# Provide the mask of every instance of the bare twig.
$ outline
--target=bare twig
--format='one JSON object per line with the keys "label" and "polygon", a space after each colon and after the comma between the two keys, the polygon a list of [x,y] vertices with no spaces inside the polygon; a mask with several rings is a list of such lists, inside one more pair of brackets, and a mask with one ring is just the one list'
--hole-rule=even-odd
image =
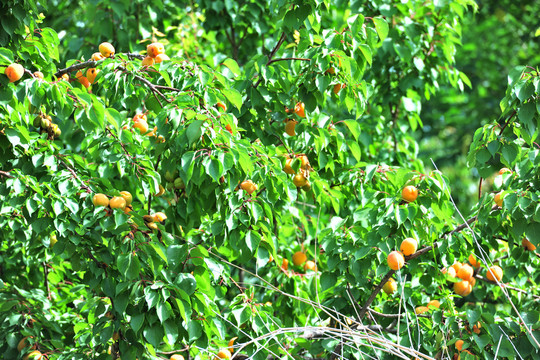
{"label": "bare twig", "polygon": [[[272,50],[268,56],[268,61],[266,65],[268,66],[271,63],[272,59],[275,55],[283,43],[285,39],[285,33],[282,33],[281,36],[273,50]],[[261,75],[259,73],[259,78],[257,82],[253,85],[255,88],[261,83],[262,79]]]}
{"label": "bare twig", "polygon": [[282,61],[294,60],[301,61],[311,61],[311,59],[307,58],[306,58],[288,57],[287,58],[283,58],[273,59],[268,62],[267,65],[269,65],[275,62]]}
{"label": "bare twig", "polygon": [[16,177],[12,175],[8,172],[4,171],[0,171],[0,176],[1,176],[9,178],[14,178]]}

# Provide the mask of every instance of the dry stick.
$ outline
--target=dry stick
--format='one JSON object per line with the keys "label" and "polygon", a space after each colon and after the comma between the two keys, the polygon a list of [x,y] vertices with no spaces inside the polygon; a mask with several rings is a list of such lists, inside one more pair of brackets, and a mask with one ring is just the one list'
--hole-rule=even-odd
{"label": "dry stick", "polygon": [[14,178],[16,177],[12,175],[8,172],[4,171],[0,171],[0,176],[1,176],[9,178]]}
{"label": "dry stick", "polygon": [[[285,39],[285,33],[283,32],[278,42],[274,48],[268,56],[268,61],[266,65],[267,66],[270,64],[273,57],[279,49],[280,47],[283,43]],[[262,79],[261,75],[259,73],[259,77],[260,76],[258,80],[253,86],[256,88],[261,83]]]}

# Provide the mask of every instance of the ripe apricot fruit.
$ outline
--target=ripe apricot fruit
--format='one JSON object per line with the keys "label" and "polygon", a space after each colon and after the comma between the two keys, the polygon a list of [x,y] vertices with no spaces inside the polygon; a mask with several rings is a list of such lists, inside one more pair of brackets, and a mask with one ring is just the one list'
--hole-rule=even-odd
{"label": "ripe apricot fruit", "polygon": [[135,122],[140,121],[145,121],[146,123],[147,119],[146,115],[142,113],[140,113],[136,114],[133,118],[134,123]]}
{"label": "ripe apricot fruit", "polygon": [[166,54],[162,53],[163,54],[158,54],[155,58],[155,63],[160,63],[164,61],[170,60],[170,59]]}
{"label": "ripe apricot fruit", "polygon": [[469,265],[468,264],[464,264],[459,270],[457,273],[457,276],[463,280],[467,280],[468,282],[472,277],[474,272],[473,268]]}
{"label": "ripe apricot fruit", "polygon": [[159,189],[158,193],[154,194],[157,196],[161,196],[165,193],[165,189],[160,183],[159,185]]}
{"label": "ripe apricot fruit", "polygon": [[329,69],[325,71],[325,74],[334,75],[336,74],[334,73],[336,73],[334,68],[332,67],[329,68]]}
{"label": "ripe apricot fruit", "polygon": [[86,76],[89,82],[93,84],[97,75],[100,71],[99,69],[93,68],[89,68],[86,73]]}
{"label": "ripe apricot fruit", "polygon": [[155,222],[160,222],[160,223],[164,222],[167,218],[167,216],[162,212],[158,212],[154,214],[153,213],[153,218]]}
{"label": "ripe apricot fruit", "polygon": [[239,337],[235,337],[231,339],[228,343],[229,348],[228,349],[232,355],[233,351],[234,353],[234,347],[233,347],[235,340]]}
{"label": "ripe apricot fruit", "polygon": [[511,170],[507,168],[501,168],[499,171],[499,175],[503,175],[505,173],[512,173],[512,170]]}
{"label": "ripe apricot fruit", "polygon": [[140,134],[146,134],[144,133],[148,132],[148,124],[146,121],[140,120],[142,121],[137,121],[131,126],[134,128],[139,130]]}
{"label": "ripe apricot fruit", "polygon": [[105,58],[100,52],[96,52],[92,54],[91,59],[91,60],[95,61],[99,61],[104,59]]}
{"label": "ripe apricot fruit", "polygon": [[127,204],[125,199],[123,197],[119,196],[116,196],[110,199],[109,205],[112,209],[116,209],[117,208],[123,210],[124,210]]}
{"label": "ripe apricot fruit", "polygon": [[11,63],[5,70],[5,74],[11,82],[13,82],[17,81],[23,77],[24,73],[24,68],[22,65],[15,63]]}
{"label": "ripe apricot fruit", "polygon": [[305,170],[308,169],[309,165],[310,164],[308,159],[306,155],[299,155],[298,158],[301,162],[301,166],[300,167]]}
{"label": "ripe apricot fruit", "polygon": [[286,159],[284,168],[283,169],[285,173],[290,174],[295,174],[295,172],[293,168],[292,167],[292,162],[295,160],[288,158],[290,159]]}
{"label": "ripe apricot fruit", "polygon": [[418,244],[416,240],[412,238],[407,238],[402,241],[402,242],[400,246],[400,250],[405,256],[409,256],[415,253],[417,249]]}
{"label": "ripe apricot fruit", "polygon": [[408,202],[412,202],[416,200],[418,196],[418,190],[415,186],[409,185],[410,186],[406,186],[402,191],[402,199]]}
{"label": "ripe apricot fruit", "polygon": [[454,278],[456,277],[456,272],[454,268],[452,267],[448,267],[450,268],[444,268],[442,269],[442,273]]}
{"label": "ripe apricot fruit", "polygon": [[42,72],[40,71],[35,71],[33,74],[35,77],[43,80],[44,78],[44,76]]}
{"label": "ripe apricot fruit", "polygon": [[219,102],[215,105],[220,108],[224,111],[228,110],[227,109],[226,105],[220,102]]}
{"label": "ripe apricot fruit", "polygon": [[303,102],[298,102],[296,105],[294,110],[296,114],[302,118],[305,118],[305,106]]}
{"label": "ripe apricot fruit", "polygon": [[124,209],[124,213],[129,215],[129,214],[133,209],[134,208],[130,205],[126,205],[126,207]]}
{"label": "ripe apricot fruit", "polygon": [[308,179],[301,173],[297,173],[293,178],[293,182],[296,187],[302,187],[308,184],[309,183]]}
{"label": "ripe apricot fruit", "polygon": [[500,282],[503,276],[503,271],[500,266],[494,265],[487,270],[487,274],[486,275],[487,279],[493,282],[495,282],[495,279]]}
{"label": "ripe apricot fruit", "polygon": [[469,281],[462,280],[462,281],[454,283],[454,292],[459,295],[464,297],[470,294],[472,290],[472,286]]}
{"label": "ripe apricot fruit", "polygon": [[115,54],[115,49],[112,44],[111,44],[108,42],[104,42],[99,45],[99,51],[103,57],[107,58]]}
{"label": "ripe apricot fruit", "polygon": [[164,45],[158,42],[154,42],[156,43],[152,43],[147,46],[147,56],[154,58],[158,55],[164,53]]}
{"label": "ripe apricot fruit", "polygon": [[317,271],[317,269],[316,265],[314,261],[309,260],[305,262],[304,269],[305,271],[309,270],[313,271]]}
{"label": "ripe apricot fruit", "polygon": [[81,71],[78,71],[76,74],[76,78],[78,82],[84,86],[86,88],[88,88],[90,85],[90,83],[88,79],[83,75]]}
{"label": "ripe apricot fruit", "polygon": [[170,359],[171,360],[184,360],[184,357],[181,355],[179,354],[175,354],[171,356]]}
{"label": "ripe apricot fruit", "polygon": [[293,263],[295,266],[299,266],[306,262],[307,258],[306,254],[300,251],[299,251],[294,254],[293,253],[292,259]]}
{"label": "ripe apricot fruit", "polygon": [[287,121],[285,127],[285,132],[290,136],[294,136],[296,135],[295,131],[295,127],[298,122],[292,119],[287,119]]}
{"label": "ripe apricot fruit", "polygon": [[392,278],[390,278],[383,286],[382,288],[385,293],[389,295],[393,293],[397,290],[397,285],[396,281]]}
{"label": "ripe apricot fruit", "polygon": [[464,345],[464,341],[460,339],[456,341],[455,346],[458,351],[462,351],[463,345]]}
{"label": "ripe apricot fruit", "polygon": [[523,245],[525,249],[529,251],[533,251],[536,250],[536,246],[530,242],[527,238],[523,238],[522,241],[522,247]]}
{"label": "ripe apricot fruit", "polygon": [[496,194],[494,198],[494,201],[497,206],[502,207],[503,203],[503,201],[502,192],[497,194]]}
{"label": "ripe apricot fruit", "polygon": [[480,322],[476,322],[478,323],[474,325],[473,328],[473,332],[477,334],[480,334],[481,330],[480,332],[481,325]]}
{"label": "ripe apricot fruit", "polygon": [[250,195],[257,190],[257,185],[252,182],[252,180],[245,180],[240,184],[240,188],[247,192]]}
{"label": "ripe apricot fruit", "polygon": [[458,261],[459,262],[455,262],[452,266],[453,270],[454,269],[456,273],[456,276],[459,270],[463,265],[462,263]]}
{"label": "ripe apricot fruit", "polygon": [[287,270],[288,269],[288,265],[289,261],[287,259],[283,259],[281,267],[283,270]]}
{"label": "ripe apricot fruit", "polygon": [[153,57],[148,56],[143,59],[141,64],[144,66],[150,66],[154,64],[154,62],[155,62]]}
{"label": "ripe apricot fruit", "polygon": [[342,89],[346,87],[346,84],[335,84],[333,88],[333,92],[335,95],[339,95],[338,94],[341,90]]}
{"label": "ripe apricot fruit", "polygon": [[120,196],[124,198],[126,202],[126,205],[130,205],[132,202],[133,198],[129,191],[121,191],[120,194]]}
{"label": "ripe apricot fruit", "polygon": [[398,270],[402,268],[405,262],[404,258],[402,253],[397,251],[393,251],[388,255],[387,260],[387,262],[389,266],[392,270]]}
{"label": "ripe apricot fruit", "polygon": [[24,357],[23,356],[23,360],[42,360],[43,356],[41,352],[37,350],[35,350],[31,352]]}
{"label": "ripe apricot fruit", "polygon": [[214,359],[214,360],[225,359],[230,359],[232,355],[230,351],[227,349],[220,349],[217,355]]}
{"label": "ripe apricot fruit", "polygon": [[415,311],[416,314],[421,314],[426,312],[429,311],[429,308],[425,306],[420,306],[416,308]]}
{"label": "ripe apricot fruit", "polygon": [[225,128],[232,136],[233,132],[232,128],[230,124],[226,124]]}
{"label": "ripe apricot fruit", "polygon": [[98,193],[94,195],[92,201],[95,207],[96,206],[109,206],[109,200],[107,196],[101,193]]}
{"label": "ripe apricot fruit", "polygon": [[474,268],[478,268],[480,266],[480,262],[477,260],[475,255],[474,254],[470,254],[468,258],[469,262]]}
{"label": "ripe apricot fruit", "polygon": [[427,307],[430,308],[428,307],[432,306],[436,308],[440,308],[440,302],[437,300],[430,300],[432,301],[428,302]]}

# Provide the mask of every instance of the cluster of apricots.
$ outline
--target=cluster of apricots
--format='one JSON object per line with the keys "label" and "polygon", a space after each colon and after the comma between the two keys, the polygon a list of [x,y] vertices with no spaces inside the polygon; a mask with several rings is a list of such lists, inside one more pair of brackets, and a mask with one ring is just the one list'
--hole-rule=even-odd
{"label": "cluster of apricots", "polygon": [[[85,75],[80,69],[75,76],[76,80],[86,88],[89,88],[91,84],[93,84],[100,70],[95,68],[87,68]],[[115,49],[113,45],[107,42],[104,42],[99,45],[99,52],[94,53],[91,58],[91,60],[96,61],[100,61],[106,58],[112,57],[115,53]]]}
{"label": "cluster of apricots", "polygon": [[[157,127],[156,125],[152,130],[153,131],[148,132],[149,128],[149,127],[146,114],[141,113],[137,114],[133,117],[133,121],[132,128],[137,129],[138,129],[141,135],[147,134],[147,135],[151,137],[156,137]],[[156,138],[158,142],[165,142],[165,138],[160,135]],[[127,126],[124,126],[124,129],[127,129]]]}
{"label": "cluster of apricots", "polygon": [[42,360],[43,358],[43,354],[38,350],[36,350],[36,344],[34,344],[30,347],[27,341],[28,337],[24,337],[24,338],[20,340],[17,346],[17,350],[20,352],[28,351],[26,350],[29,346],[31,351],[24,356],[22,360]]}
{"label": "cluster of apricots", "polygon": [[255,192],[258,188],[257,184],[255,184],[252,180],[248,179],[243,181],[237,186],[237,190],[243,189],[248,195],[250,195]]}
{"label": "cluster of apricots", "polygon": [[400,269],[404,266],[405,262],[404,256],[409,256],[416,253],[418,247],[418,243],[416,239],[412,238],[407,238],[402,241],[400,247],[400,251],[393,251],[388,255],[387,260],[388,265],[391,269],[396,271]]}
{"label": "cluster of apricots", "polygon": [[[283,168],[284,172],[290,175],[293,175],[293,182],[296,187],[301,189],[305,191],[309,191],[311,189],[311,185],[309,181],[309,174],[312,169],[310,165],[309,160],[305,154],[298,154],[294,157],[287,156],[285,159],[285,163]],[[298,172],[294,169],[297,167],[298,160],[300,163]]]}
{"label": "cluster of apricots", "polygon": [[415,313],[417,314],[421,314],[429,311],[434,308],[440,308],[441,303],[437,300],[431,300],[425,305],[427,306],[419,306],[415,309]]}
{"label": "cluster of apricots", "polygon": [[[293,113],[300,117],[301,118],[305,118],[305,105],[303,102],[299,102],[295,105],[294,109],[285,108],[285,112],[288,114],[292,114]],[[285,132],[291,137],[296,135],[295,128],[298,123],[299,122],[294,119],[290,118],[288,118],[284,120],[285,124]]]}
{"label": "cluster of apricots", "polygon": [[47,132],[51,138],[57,138],[61,136],[61,131],[58,126],[58,125],[52,122],[52,117],[49,115],[47,115],[40,111],[38,115],[34,118],[33,122],[33,126],[40,129],[42,133]]}
{"label": "cluster of apricots", "polygon": [[127,191],[121,191],[119,196],[113,196],[110,200],[105,194],[99,193],[95,194],[92,199],[94,206],[99,207],[107,207],[106,211],[109,213],[109,209],[118,209],[122,210],[126,214],[127,214],[134,209],[131,205],[133,198],[131,194]]}
{"label": "cluster of apricots", "polygon": [[[311,271],[317,271],[317,267],[315,262],[311,260],[307,260],[307,256],[304,252],[300,251],[297,251],[297,252],[293,254],[292,259],[293,265],[299,267],[303,265],[304,270],[306,271],[310,270]],[[287,264],[288,266],[288,261]]]}
{"label": "cluster of apricots", "polygon": [[142,66],[150,66],[155,64],[153,63],[160,63],[166,60],[171,60],[165,53],[164,45],[158,42],[154,42],[147,46],[147,55],[142,61]]}
{"label": "cluster of apricots", "polygon": [[[346,87],[346,84],[345,84],[338,83],[333,86],[333,90],[332,90],[335,95],[339,95],[338,94],[341,90],[342,89]],[[325,75],[332,75],[332,76],[336,74],[336,71],[334,67],[330,67],[329,69],[325,71]],[[340,69],[342,64],[340,58],[338,58],[339,63],[338,66]]]}
{"label": "cluster of apricots", "polygon": [[145,224],[149,229],[153,230],[157,230],[158,228],[156,223],[164,223],[164,222],[167,218],[167,216],[162,212],[156,212],[156,213],[149,215],[144,215],[143,218]]}

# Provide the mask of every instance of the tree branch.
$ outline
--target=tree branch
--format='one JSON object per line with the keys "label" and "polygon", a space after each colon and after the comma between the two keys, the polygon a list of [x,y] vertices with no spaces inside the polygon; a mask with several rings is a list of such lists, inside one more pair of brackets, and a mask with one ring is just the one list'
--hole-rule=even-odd
{"label": "tree branch", "polygon": [[[281,35],[281,36],[273,50],[272,50],[268,56],[268,61],[266,65],[267,66],[271,63],[272,59],[275,55],[283,43],[285,39],[285,34],[284,31]],[[257,82],[253,85],[255,88],[261,83],[262,79],[261,75],[259,73],[259,78]]]}

